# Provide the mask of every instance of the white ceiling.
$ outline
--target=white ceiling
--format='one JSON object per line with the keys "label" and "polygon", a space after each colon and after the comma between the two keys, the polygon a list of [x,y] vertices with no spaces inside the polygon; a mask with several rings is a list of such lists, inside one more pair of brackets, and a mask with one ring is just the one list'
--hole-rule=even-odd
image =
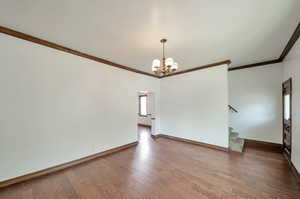
{"label": "white ceiling", "polygon": [[232,66],[254,63],[278,58],[300,20],[300,0],[294,0],[185,0],[132,0],[126,1],[120,0],[8,0],[1,0],[0,13],[0,25],[19,31],[77,50],[124,65],[151,73],[151,63],[153,59],[161,57],[161,49],[160,38],[167,38],[166,55],[174,58],[179,64],[181,70],[228,59],[232,59]]}

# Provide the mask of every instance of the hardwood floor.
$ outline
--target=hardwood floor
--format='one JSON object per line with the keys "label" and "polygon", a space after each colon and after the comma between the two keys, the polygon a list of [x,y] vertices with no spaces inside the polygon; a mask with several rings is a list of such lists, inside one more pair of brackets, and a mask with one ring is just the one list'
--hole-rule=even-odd
{"label": "hardwood floor", "polygon": [[251,146],[247,147],[244,154],[228,153],[163,138],[153,140],[145,127],[140,127],[140,142],[138,146],[61,171],[29,181],[4,188],[0,190],[0,199],[56,199],[73,198],[89,199],[100,198],[106,199],[122,198],[135,199],[148,198],[197,199],[201,198],[206,199],[230,199],[247,198],[268,199],[272,198],[289,199],[300,199],[300,187],[289,169],[288,164],[280,153]]}

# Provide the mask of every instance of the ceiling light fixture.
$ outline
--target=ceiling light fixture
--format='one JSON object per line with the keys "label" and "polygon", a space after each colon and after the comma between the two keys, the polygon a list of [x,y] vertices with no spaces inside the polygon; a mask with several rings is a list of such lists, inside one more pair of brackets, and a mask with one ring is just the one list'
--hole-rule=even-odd
{"label": "ceiling light fixture", "polygon": [[162,43],[163,47],[163,52],[162,65],[161,62],[159,59],[154,59],[152,63],[152,71],[156,74],[161,76],[164,75],[174,72],[178,69],[178,64],[171,58],[165,58],[164,46],[167,41],[167,39],[161,39],[160,42]]}

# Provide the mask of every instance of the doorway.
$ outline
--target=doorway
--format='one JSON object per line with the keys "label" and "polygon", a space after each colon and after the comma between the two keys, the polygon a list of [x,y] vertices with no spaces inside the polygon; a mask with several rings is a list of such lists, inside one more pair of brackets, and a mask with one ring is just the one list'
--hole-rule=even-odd
{"label": "doorway", "polygon": [[[138,137],[140,141],[142,137],[151,137],[152,133],[154,133],[155,129],[155,94],[152,92],[145,91],[142,91],[138,92]],[[145,135],[148,134],[147,136]],[[143,135],[145,136],[140,136]]]}
{"label": "doorway", "polygon": [[285,81],[282,85],[282,91],[283,111],[283,153],[285,157],[289,160],[291,159],[292,145],[292,79],[290,78],[289,80]]}

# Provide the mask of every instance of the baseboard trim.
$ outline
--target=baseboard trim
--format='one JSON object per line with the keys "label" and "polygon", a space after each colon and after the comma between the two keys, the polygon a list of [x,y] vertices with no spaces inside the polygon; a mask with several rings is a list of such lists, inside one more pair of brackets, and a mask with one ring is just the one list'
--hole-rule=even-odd
{"label": "baseboard trim", "polygon": [[18,177],[4,181],[0,182],[0,188],[7,187],[7,186],[19,183],[36,178],[42,176],[46,175],[62,170],[90,161],[94,159],[102,157],[121,151],[137,145],[139,143],[137,142],[134,142],[124,145],[108,150],[101,152],[79,159],[69,162],[52,167],[35,172]]}
{"label": "baseboard trim", "polygon": [[291,170],[296,179],[296,180],[299,184],[300,186],[300,175],[298,171],[292,162],[289,158],[290,157],[287,157],[284,153],[283,155],[288,162],[290,170]]}
{"label": "baseboard trim", "polygon": [[142,124],[138,123],[138,126],[141,126],[151,128],[151,125]]}
{"label": "baseboard trim", "polygon": [[212,149],[226,152],[229,152],[228,148],[223,147],[215,145],[205,143],[201,142],[188,139],[172,136],[164,134],[159,134],[155,135],[156,140],[158,138],[164,138],[173,140],[181,142],[183,142],[196,145]]}
{"label": "baseboard trim", "polygon": [[250,144],[252,144],[264,146],[276,147],[281,148],[282,146],[282,144],[275,143],[271,142],[259,141],[260,140],[245,139],[245,143]]}
{"label": "baseboard trim", "polygon": [[291,161],[288,161],[289,163],[290,168],[296,179],[299,184],[300,184],[300,175],[298,171],[294,165]]}

